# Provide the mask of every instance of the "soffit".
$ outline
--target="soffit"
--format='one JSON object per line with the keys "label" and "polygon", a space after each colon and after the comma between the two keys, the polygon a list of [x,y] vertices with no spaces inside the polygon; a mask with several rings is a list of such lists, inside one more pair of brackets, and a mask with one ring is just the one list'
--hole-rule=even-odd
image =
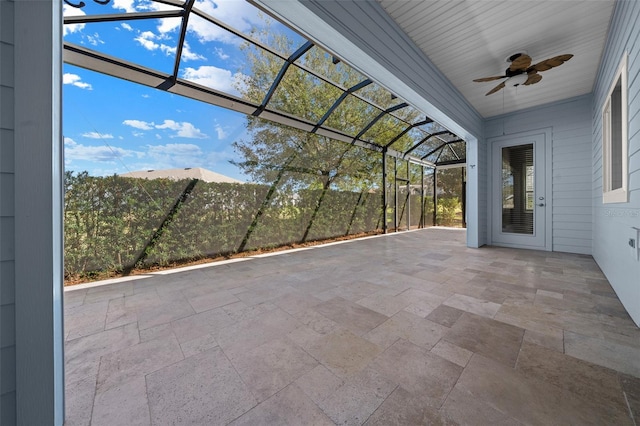
{"label": "soffit", "polygon": [[[500,1],[478,0],[432,0],[428,1],[378,0],[382,7],[482,116],[488,117],[516,111],[589,93],[592,91],[606,38],[615,0],[582,1],[570,0],[514,0]],[[575,56],[563,65],[541,73],[543,80],[535,85],[509,88],[488,96],[484,95],[501,81],[478,83],[472,79],[503,74],[508,65],[505,60],[508,56],[525,50],[533,59],[533,63],[562,54],[570,53]]]}

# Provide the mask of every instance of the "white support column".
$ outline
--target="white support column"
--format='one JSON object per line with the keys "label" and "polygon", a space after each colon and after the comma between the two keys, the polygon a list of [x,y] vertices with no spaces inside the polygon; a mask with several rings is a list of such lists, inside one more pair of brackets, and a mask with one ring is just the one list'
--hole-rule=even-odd
{"label": "white support column", "polygon": [[479,200],[479,189],[480,167],[485,167],[479,163],[478,147],[479,141],[476,139],[466,141],[466,156],[467,178],[466,202],[467,242],[468,247],[476,248],[481,246],[480,235],[479,211],[480,207]]}
{"label": "white support column", "polygon": [[63,304],[62,297],[63,277],[62,224],[63,178],[61,119],[61,0],[42,1],[16,0],[15,6],[15,276],[16,368],[16,399],[17,425],[63,425],[64,419]]}

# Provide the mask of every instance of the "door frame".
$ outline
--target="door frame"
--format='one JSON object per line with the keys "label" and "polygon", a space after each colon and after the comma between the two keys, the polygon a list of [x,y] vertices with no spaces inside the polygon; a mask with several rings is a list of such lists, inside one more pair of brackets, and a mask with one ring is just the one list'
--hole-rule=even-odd
{"label": "door frame", "polygon": [[[486,139],[488,155],[487,161],[488,165],[487,182],[487,208],[488,212],[487,223],[488,234],[487,239],[490,245],[527,249],[533,249],[549,251],[553,251],[553,243],[552,239],[553,235],[553,217],[552,213],[553,189],[552,148],[552,127],[508,134]],[[545,210],[544,214],[545,230],[544,247],[535,247],[517,244],[498,243],[493,241],[493,216],[498,213],[494,212],[493,200],[496,195],[493,190],[494,173],[496,173],[493,160],[494,154],[494,143],[529,137],[541,136],[544,142],[545,154],[545,186],[544,190],[545,194]]]}

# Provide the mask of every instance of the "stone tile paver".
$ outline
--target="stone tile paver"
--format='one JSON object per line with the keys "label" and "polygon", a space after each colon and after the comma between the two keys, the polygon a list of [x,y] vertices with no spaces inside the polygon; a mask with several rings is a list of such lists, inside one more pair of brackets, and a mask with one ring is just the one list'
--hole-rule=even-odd
{"label": "stone tile paver", "polygon": [[513,425],[530,424],[633,424],[640,416],[640,329],[633,323],[591,256],[491,247],[472,249],[464,247],[464,231],[430,229],[248,259],[179,272],[165,271],[118,283],[65,292],[65,322],[66,424],[222,425],[349,424],[386,425],[407,424],[460,425],[471,424]]}
{"label": "stone tile paver", "polygon": [[258,403],[219,347],[214,348],[165,367],[147,376],[147,389],[152,425],[173,425],[180,424],[203,425],[224,425],[245,413]]}

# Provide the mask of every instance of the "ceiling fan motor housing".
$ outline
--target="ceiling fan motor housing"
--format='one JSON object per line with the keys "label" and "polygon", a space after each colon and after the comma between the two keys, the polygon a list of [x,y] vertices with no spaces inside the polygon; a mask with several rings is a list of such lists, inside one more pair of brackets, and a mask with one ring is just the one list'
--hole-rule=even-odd
{"label": "ceiling fan motor housing", "polygon": [[525,52],[518,52],[506,58],[505,62],[510,63],[509,67],[505,70],[505,74],[501,76],[494,76],[475,79],[472,81],[479,82],[485,82],[499,80],[504,80],[485,95],[490,95],[508,86],[516,87],[522,85],[532,85],[540,82],[543,78],[539,73],[561,65],[572,58],[574,54],[565,54],[546,59],[533,65],[531,63],[531,57]]}
{"label": "ceiling fan motor housing", "polygon": [[[526,69],[521,69],[511,70],[511,67],[509,67],[505,70],[505,74],[507,77],[511,77],[523,74],[526,72]],[[510,63],[511,63],[522,56],[528,54],[524,51],[513,54],[505,59],[505,62]]]}

